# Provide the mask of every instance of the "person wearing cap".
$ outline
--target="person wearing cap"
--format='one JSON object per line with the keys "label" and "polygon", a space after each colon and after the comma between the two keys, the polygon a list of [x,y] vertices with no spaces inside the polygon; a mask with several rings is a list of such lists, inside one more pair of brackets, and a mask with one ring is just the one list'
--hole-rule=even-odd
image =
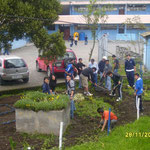
{"label": "person wearing cap", "polygon": [[[135,85],[135,90],[134,94],[136,98],[136,105],[137,109],[141,110],[140,111],[141,114],[143,111],[142,101],[143,87],[143,82],[142,77],[141,79],[138,73],[134,73],[136,74],[134,76],[136,80]],[[138,107],[137,103],[138,105],[138,98],[139,100],[139,109]]]}
{"label": "person wearing cap", "polygon": [[112,71],[112,67],[109,62],[109,60],[106,60],[105,62],[105,66],[103,74],[103,76],[105,79],[105,88],[107,88],[111,93],[111,80],[110,76],[107,76],[107,72],[110,71]]}
{"label": "person wearing cap", "polygon": [[127,59],[125,61],[125,70],[127,78],[129,85],[129,86],[133,88],[134,86],[134,72],[136,72],[136,68],[134,60],[132,59],[131,58],[130,54],[128,54],[126,55]]}
{"label": "person wearing cap", "polygon": [[112,54],[113,61],[114,59],[113,66],[113,71],[114,73],[118,73],[119,65],[120,67],[119,61],[114,54],[113,56]]}
{"label": "person wearing cap", "polygon": [[[88,96],[92,96],[93,94],[90,93],[88,87],[88,79],[92,84],[94,72],[96,71],[96,69],[94,66],[93,68],[87,67],[89,68],[85,68],[82,72],[80,76],[81,77],[81,81],[82,85],[84,88],[84,94]],[[95,84],[96,86],[96,83]]]}
{"label": "person wearing cap", "polygon": [[78,70],[79,80],[79,88],[82,88],[80,75],[83,69],[84,66],[85,68],[85,64],[82,63],[82,58],[79,58],[79,61],[76,66]]}
{"label": "person wearing cap", "polygon": [[95,67],[96,69],[96,70],[93,74],[92,82],[95,84],[96,83],[97,85],[97,77],[98,69],[98,65],[93,58],[92,60],[91,58],[91,62],[89,64],[90,69],[91,68]]}
{"label": "person wearing cap", "polygon": [[[100,123],[98,127],[100,128],[102,125],[101,131],[103,132],[105,128],[108,124],[109,115],[109,111],[107,110],[102,109],[104,108],[98,108],[97,111],[101,116],[101,119]],[[112,128],[115,126],[113,125],[117,123],[117,119],[118,119],[116,115],[112,112],[110,112],[110,127]]]}
{"label": "person wearing cap", "polygon": [[106,55],[105,57],[104,55],[102,59],[98,64],[99,71],[100,75],[101,80],[102,78],[105,66],[105,62],[107,59]]}

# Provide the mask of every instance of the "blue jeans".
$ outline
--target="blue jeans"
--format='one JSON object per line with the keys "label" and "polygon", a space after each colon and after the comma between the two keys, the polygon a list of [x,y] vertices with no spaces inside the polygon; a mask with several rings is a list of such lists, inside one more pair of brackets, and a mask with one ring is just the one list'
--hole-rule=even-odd
{"label": "blue jeans", "polygon": [[89,44],[88,43],[88,41],[85,41],[85,45]]}
{"label": "blue jeans", "polygon": [[74,100],[69,100],[71,101],[70,104],[70,118],[73,119],[74,117],[74,111],[76,110],[74,102]]}
{"label": "blue jeans", "polygon": [[81,79],[79,74],[79,88],[82,88]]}
{"label": "blue jeans", "polygon": [[97,85],[97,73],[94,73],[92,78],[92,82],[95,84],[96,83]]}
{"label": "blue jeans", "polygon": [[134,71],[130,71],[132,72],[126,72],[128,82],[131,87],[133,87],[134,83]]}
{"label": "blue jeans", "polygon": [[103,74],[103,72],[100,72],[100,80],[102,78]]}
{"label": "blue jeans", "polygon": [[114,73],[118,73],[118,69],[114,69]]}
{"label": "blue jeans", "polygon": [[4,56],[5,54],[9,55],[9,51],[7,50],[5,50],[3,54]]}
{"label": "blue jeans", "polygon": [[105,88],[107,88],[110,92],[111,90],[111,77],[107,76],[106,75],[105,82]]}

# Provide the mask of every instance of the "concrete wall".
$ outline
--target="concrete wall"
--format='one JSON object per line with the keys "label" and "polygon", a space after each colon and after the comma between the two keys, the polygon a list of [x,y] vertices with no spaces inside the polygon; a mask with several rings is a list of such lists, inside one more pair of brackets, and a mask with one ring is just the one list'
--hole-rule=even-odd
{"label": "concrete wall", "polygon": [[51,134],[57,135],[57,136],[59,135],[60,127],[60,122],[64,122],[63,132],[65,132],[66,129],[70,122],[70,105],[68,105],[68,106],[65,110],[55,111],[44,112],[42,111],[36,112],[29,110],[16,109],[16,129],[18,132],[33,133]]}

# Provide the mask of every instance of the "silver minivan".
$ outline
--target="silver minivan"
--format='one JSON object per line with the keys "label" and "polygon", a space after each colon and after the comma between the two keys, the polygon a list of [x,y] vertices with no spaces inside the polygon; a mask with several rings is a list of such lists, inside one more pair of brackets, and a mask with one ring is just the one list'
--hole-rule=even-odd
{"label": "silver minivan", "polygon": [[17,56],[6,55],[8,56],[3,55],[3,57],[1,54],[0,59],[0,85],[2,85],[6,82],[3,81],[9,81],[22,79],[23,81],[23,82],[27,83],[29,80],[29,71],[27,65],[23,59]]}

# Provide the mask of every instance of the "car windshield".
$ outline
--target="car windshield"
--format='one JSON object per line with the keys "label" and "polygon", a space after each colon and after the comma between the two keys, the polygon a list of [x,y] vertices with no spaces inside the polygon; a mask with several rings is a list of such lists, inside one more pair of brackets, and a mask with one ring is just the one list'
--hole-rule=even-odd
{"label": "car windshield", "polygon": [[74,60],[75,56],[73,52],[66,52],[63,57],[58,57],[57,61],[58,60],[60,60],[73,58]]}
{"label": "car windshield", "polygon": [[25,62],[21,59],[7,59],[9,60],[5,60],[5,68],[17,68],[26,67],[26,66]]}

